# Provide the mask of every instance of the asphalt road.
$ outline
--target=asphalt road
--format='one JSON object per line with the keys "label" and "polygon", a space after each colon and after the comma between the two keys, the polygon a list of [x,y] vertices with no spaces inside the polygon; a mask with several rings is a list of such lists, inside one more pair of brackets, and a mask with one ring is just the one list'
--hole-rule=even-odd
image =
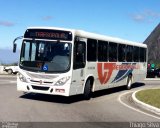
{"label": "asphalt road", "polygon": [[151,113],[144,111],[137,107],[131,100],[130,95],[135,91],[139,89],[147,88],[160,87],[160,81],[144,81],[146,85],[142,84],[135,84],[131,90],[127,90],[123,87],[105,90],[104,91],[96,92],[91,100],[87,101],[83,100],[80,96],[65,97],[36,94],[31,93],[23,95],[23,92],[18,92],[16,89],[16,76],[0,76],[0,122],[58,122],[160,122],[160,117]]}

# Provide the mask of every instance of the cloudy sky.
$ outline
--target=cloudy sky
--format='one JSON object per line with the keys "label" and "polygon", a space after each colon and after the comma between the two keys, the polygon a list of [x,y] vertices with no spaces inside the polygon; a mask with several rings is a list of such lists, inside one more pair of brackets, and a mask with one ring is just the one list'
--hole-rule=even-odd
{"label": "cloudy sky", "polygon": [[160,23],[160,0],[0,0],[0,48],[12,48],[12,41],[17,37],[23,35],[26,28],[33,26],[49,26],[70,28],[77,29],[85,30],[91,32],[117,37],[133,41],[139,42],[143,42],[154,28]]}

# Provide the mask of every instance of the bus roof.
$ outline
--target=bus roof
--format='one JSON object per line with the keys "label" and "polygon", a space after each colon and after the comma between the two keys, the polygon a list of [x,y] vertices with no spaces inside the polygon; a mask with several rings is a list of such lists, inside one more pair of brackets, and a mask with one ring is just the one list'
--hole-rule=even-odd
{"label": "bus roof", "polygon": [[122,39],[115,37],[114,37],[103,35],[93,33],[80,30],[75,30],[75,34],[82,37],[90,38],[100,40],[102,40],[110,42],[114,42],[122,44],[132,45],[135,46],[147,48],[147,45],[142,43],[135,42],[127,40]]}
{"label": "bus roof", "polygon": [[123,44],[131,45],[141,47],[147,48],[147,45],[145,44],[131,41],[122,39],[120,38],[108,36],[104,35],[98,34],[93,33],[82,30],[70,29],[65,28],[53,27],[30,27],[26,29],[42,29],[57,30],[63,30],[70,31],[75,35],[86,38],[96,39],[97,40],[101,40],[105,41],[118,43]]}

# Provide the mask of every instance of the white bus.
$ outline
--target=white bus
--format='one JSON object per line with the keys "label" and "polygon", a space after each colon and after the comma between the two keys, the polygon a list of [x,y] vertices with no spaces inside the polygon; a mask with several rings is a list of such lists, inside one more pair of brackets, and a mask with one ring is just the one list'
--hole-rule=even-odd
{"label": "white bus", "polygon": [[[48,27],[30,27],[25,31],[22,44],[19,65],[19,71],[17,79],[17,90],[20,91],[56,95],[70,96],[73,95],[82,94],[86,99],[90,99],[92,92],[105,89],[119,86],[126,85],[127,89],[131,88],[132,83],[137,82],[142,80],[146,77],[147,67],[147,46],[144,44],[129,41],[117,38],[110,37],[83,31],[81,30],[76,30],[60,28]],[[16,51],[16,38],[13,44],[14,46],[13,50]]]}

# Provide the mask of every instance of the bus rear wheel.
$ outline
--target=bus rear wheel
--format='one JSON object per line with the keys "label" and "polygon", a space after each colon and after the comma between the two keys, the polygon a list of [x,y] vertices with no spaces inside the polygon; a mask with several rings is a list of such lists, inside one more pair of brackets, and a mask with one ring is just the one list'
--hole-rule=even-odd
{"label": "bus rear wheel", "polygon": [[92,92],[92,87],[90,79],[89,81],[88,79],[85,85],[84,92],[84,94],[83,95],[85,100],[90,100]]}
{"label": "bus rear wheel", "polygon": [[132,75],[129,75],[127,79],[127,87],[126,85],[128,91],[129,90],[131,89],[132,81]]}

